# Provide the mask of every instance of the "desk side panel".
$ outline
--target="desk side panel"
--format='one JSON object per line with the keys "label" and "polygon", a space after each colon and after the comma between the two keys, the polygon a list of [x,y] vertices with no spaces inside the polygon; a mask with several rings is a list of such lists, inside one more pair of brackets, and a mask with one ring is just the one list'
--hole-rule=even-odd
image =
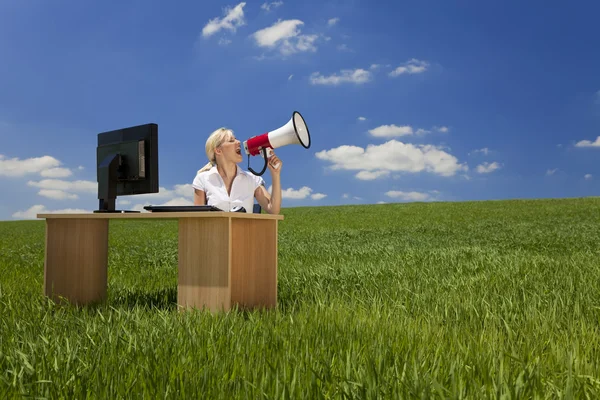
{"label": "desk side panel", "polygon": [[178,306],[185,308],[209,309],[211,311],[225,311],[230,309],[230,218],[181,218],[178,223],[179,227],[178,262]]}
{"label": "desk side panel", "polygon": [[44,294],[56,301],[60,301],[61,297],[74,304],[82,305],[101,301],[105,299],[107,294],[108,231],[108,220],[73,219],[57,220],[46,220],[46,250],[44,274]]}
{"label": "desk side panel", "polygon": [[275,308],[277,303],[277,220],[262,220],[238,219],[232,218],[232,239],[231,298],[232,304],[236,304],[243,308]]}

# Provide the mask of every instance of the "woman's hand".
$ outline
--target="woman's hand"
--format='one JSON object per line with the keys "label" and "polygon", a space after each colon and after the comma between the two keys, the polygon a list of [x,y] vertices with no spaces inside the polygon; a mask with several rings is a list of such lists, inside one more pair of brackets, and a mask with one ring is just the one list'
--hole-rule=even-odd
{"label": "woman's hand", "polygon": [[255,193],[262,208],[266,210],[270,214],[279,214],[281,207],[282,192],[281,191],[281,176],[280,174],[282,166],[282,161],[277,157],[272,149],[269,149],[268,158],[268,167],[270,171],[272,180],[272,185],[271,194],[268,194],[264,186],[260,186]]}
{"label": "woman's hand", "polygon": [[282,166],[282,162],[275,154],[273,150],[270,151],[271,154],[268,159],[268,167],[272,176],[276,175],[279,176],[281,171]]}

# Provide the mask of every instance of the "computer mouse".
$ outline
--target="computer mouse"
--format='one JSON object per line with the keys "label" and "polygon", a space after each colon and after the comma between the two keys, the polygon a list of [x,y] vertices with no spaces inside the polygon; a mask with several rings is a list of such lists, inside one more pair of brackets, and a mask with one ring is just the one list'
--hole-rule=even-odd
{"label": "computer mouse", "polygon": [[245,214],[246,210],[243,206],[236,206],[231,209],[231,212],[244,212]]}

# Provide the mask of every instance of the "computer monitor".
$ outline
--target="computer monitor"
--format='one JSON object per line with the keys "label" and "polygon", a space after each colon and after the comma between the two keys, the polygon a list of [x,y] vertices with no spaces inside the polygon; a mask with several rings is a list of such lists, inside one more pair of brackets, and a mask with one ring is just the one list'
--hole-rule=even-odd
{"label": "computer monitor", "polygon": [[126,210],[115,210],[116,197],[122,196],[159,192],[158,163],[158,125],[154,123],[141,125],[100,133],[98,135],[97,158],[97,173],[99,208],[96,212],[135,212]]}

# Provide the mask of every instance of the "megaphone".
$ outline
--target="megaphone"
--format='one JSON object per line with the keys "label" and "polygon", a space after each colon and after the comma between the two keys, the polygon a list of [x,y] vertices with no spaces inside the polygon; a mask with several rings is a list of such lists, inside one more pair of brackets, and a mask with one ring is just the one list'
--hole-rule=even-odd
{"label": "megaphone", "polygon": [[[308,128],[300,112],[294,111],[290,120],[283,126],[275,130],[251,138],[243,142],[243,146],[245,151],[248,156],[248,169],[254,174],[258,176],[262,175],[265,171],[267,167],[268,157],[268,150],[292,144],[298,144],[307,149],[310,147],[311,142]],[[254,156],[259,154],[262,152],[265,162],[263,169],[259,172],[254,171],[250,166],[250,155]]]}

